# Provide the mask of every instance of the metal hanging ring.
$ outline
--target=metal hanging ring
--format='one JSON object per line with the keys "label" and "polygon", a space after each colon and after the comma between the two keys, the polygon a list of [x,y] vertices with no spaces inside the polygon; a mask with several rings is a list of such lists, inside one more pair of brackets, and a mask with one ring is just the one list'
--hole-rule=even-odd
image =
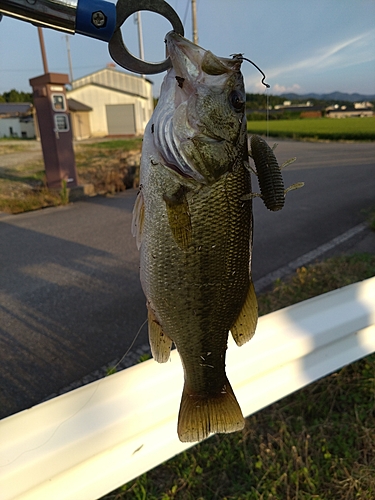
{"label": "metal hanging ring", "polygon": [[144,10],[154,12],[163,16],[171,23],[174,31],[183,36],[184,34],[184,29],[181,21],[177,14],[171,6],[163,0],[134,0],[132,3],[127,0],[119,0],[116,7],[116,28],[112,37],[109,43],[109,52],[114,61],[125,69],[141,74],[153,74],[162,72],[167,70],[171,65],[169,58],[161,62],[155,63],[145,61],[138,58],[131,54],[124,43],[121,32],[121,27],[127,18],[136,12]]}

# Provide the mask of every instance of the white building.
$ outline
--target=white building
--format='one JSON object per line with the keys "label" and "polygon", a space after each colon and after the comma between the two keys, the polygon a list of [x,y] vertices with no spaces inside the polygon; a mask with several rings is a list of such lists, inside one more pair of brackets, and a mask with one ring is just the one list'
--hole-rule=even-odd
{"label": "white building", "polygon": [[32,111],[32,103],[0,103],[0,137],[29,138],[35,138],[35,132]]}
{"label": "white building", "polygon": [[109,67],[73,81],[71,90],[67,92],[67,97],[92,108],[88,115],[91,136],[98,137],[112,135],[142,135],[146,125],[150,118],[153,110],[152,82],[146,78],[127,73]]}

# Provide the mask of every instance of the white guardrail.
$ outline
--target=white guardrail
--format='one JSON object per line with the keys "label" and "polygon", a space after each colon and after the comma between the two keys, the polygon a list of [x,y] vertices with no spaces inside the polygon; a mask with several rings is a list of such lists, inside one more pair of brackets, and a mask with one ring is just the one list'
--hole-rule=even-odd
{"label": "white guardrail", "polygon": [[[98,498],[191,446],[178,441],[176,429],[178,411],[183,383],[182,367],[177,352],[173,350],[170,362],[162,365],[150,360],[4,419],[0,423],[0,500],[37,500],[89,500]],[[231,340],[227,356],[227,372],[244,414],[249,415],[289,394],[353,361],[375,351],[375,277],[306,301],[260,318],[256,335],[249,343],[239,348]]]}

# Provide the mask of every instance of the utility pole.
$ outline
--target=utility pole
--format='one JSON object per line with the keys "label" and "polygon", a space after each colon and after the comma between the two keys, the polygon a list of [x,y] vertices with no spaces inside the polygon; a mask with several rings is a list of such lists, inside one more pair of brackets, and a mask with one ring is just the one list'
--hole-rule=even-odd
{"label": "utility pole", "polygon": [[[142,29],[141,14],[140,10],[135,13],[135,21],[137,25],[138,30],[138,34],[139,54],[139,58],[144,61],[144,53],[143,36]],[[141,74],[142,78],[146,78],[144,74]]]}
{"label": "utility pole", "polygon": [[138,35],[139,51],[139,55],[140,59],[144,60],[144,51],[143,40],[142,27],[141,18],[141,14],[138,10],[138,12],[136,12],[136,21],[138,28]]}
{"label": "utility pole", "polygon": [[70,42],[69,37],[70,36],[66,35],[66,40],[67,50],[69,69],[70,80],[70,84],[72,83],[73,79],[73,71],[72,64],[70,46]]}
{"label": "utility pole", "polygon": [[193,37],[193,42],[194,44],[198,44],[198,38],[197,21],[196,2],[196,0],[191,0],[192,15],[192,19]]}
{"label": "utility pole", "polygon": [[40,44],[41,51],[43,64],[45,74],[49,73],[47,60],[45,47],[44,40],[43,32],[41,27],[38,27],[38,32]]}

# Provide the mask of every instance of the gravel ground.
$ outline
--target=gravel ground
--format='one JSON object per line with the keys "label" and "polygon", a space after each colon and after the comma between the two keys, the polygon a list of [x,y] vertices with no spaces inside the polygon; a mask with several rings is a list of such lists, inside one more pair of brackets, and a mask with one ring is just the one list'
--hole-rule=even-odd
{"label": "gravel ground", "polygon": [[40,149],[38,150],[21,151],[12,153],[1,154],[1,146],[0,148],[0,171],[6,169],[19,166],[19,165],[38,160],[42,160],[42,152]]}
{"label": "gravel ground", "polygon": [[[76,144],[76,162],[80,186],[84,185],[90,189],[83,193],[88,195],[99,194],[113,194],[128,188],[137,186],[137,168],[140,162],[140,151],[136,150],[120,153],[115,149],[112,154],[105,156],[99,152],[94,153],[81,147],[82,141]],[[0,141],[0,197],[4,199],[21,200],[35,195],[35,190],[44,186],[44,167],[41,143],[37,141]],[[75,202],[80,196],[76,193],[74,197]],[[51,205],[47,202],[46,206],[41,204],[40,208]],[[98,142],[96,139],[84,143]],[[88,155],[92,154],[92,158],[88,162]]]}

